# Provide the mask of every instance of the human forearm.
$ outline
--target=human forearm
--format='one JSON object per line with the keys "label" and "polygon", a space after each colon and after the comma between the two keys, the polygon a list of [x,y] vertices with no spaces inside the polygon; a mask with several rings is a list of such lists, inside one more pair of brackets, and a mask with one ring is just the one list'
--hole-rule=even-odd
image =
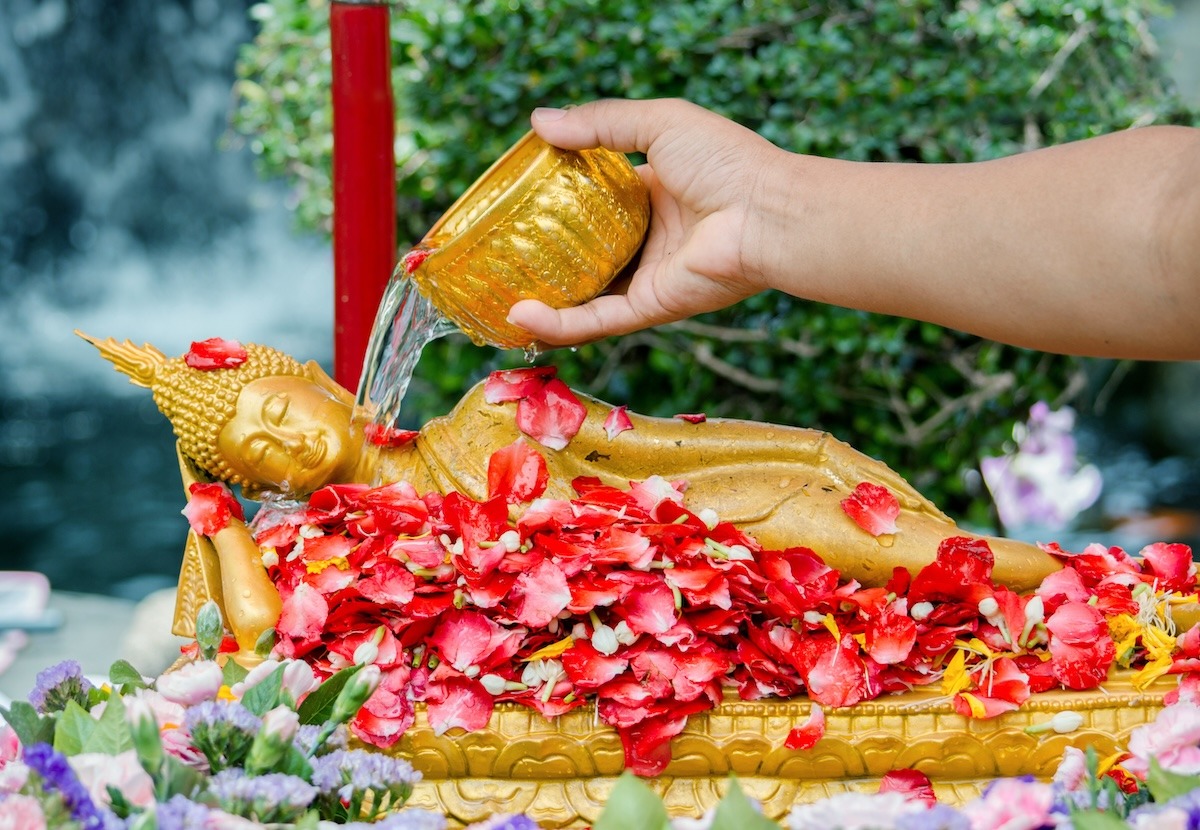
{"label": "human forearm", "polygon": [[928,320],[998,340],[1052,351],[1145,358],[1200,358],[1200,131],[1183,128],[1145,128],[983,163],[946,165],[858,163],[789,155],[772,175],[763,177],[745,242],[747,265],[766,285],[814,300]]}

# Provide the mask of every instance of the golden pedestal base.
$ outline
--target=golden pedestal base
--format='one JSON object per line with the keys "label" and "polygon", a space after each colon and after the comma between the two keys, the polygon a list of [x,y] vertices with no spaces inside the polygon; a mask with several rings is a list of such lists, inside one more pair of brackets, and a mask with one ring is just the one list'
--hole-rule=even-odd
{"label": "golden pedestal base", "polygon": [[[768,817],[783,818],[794,804],[814,801],[845,791],[875,792],[886,772],[911,768],[927,774],[940,801],[955,805],[972,799],[994,778],[1027,775],[1049,780],[1068,746],[1093,747],[1101,759],[1125,747],[1131,730],[1153,720],[1176,681],[1171,676],[1142,692],[1132,688],[1128,673],[1116,673],[1102,688],[1085,692],[1055,691],[1036,695],[1018,710],[990,720],[966,719],[953,711],[950,701],[934,688],[885,697],[844,710],[826,710],[826,735],[810,750],[787,750],[783,742],[791,728],[807,720],[811,704],[807,700],[745,702],[732,697],[713,712],[693,716],[684,732],[672,741],[673,760],[662,776],[646,781],[663,796],[672,815],[697,817],[720,800],[732,772],[749,795],[761,802]],[[424,776],[408,804],[442,812],[465,825],[499,813],[524,812],[547,828],[586,826],[596,821],[623,767],[623,750],[615,731],[595,721],[593,708],[582,708],[550,722],[526,707],[498,705],[487,731],[434,735],[420,707],[416,723],[391,751],[410,760]],[[1083,726],[1069,734],[1027,733],[1024,728],[1044,723],[1066,709],[1083,715]]]}

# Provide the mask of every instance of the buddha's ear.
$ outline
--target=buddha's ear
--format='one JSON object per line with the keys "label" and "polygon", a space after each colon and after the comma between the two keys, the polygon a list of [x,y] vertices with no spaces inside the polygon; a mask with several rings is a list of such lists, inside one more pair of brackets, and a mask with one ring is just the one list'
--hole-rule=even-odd
{"label": "buddha's ear", "polygon": [[310,360],[305,365],[313,381],[347,405],[354,406],[355,396],[329,376],[317,362]]}

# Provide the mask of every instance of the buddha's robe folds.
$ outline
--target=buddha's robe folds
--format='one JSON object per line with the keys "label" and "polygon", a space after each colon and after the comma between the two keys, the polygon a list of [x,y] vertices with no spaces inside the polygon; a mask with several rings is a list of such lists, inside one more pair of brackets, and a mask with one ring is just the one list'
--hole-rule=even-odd
{"label": "buddha's robe folds", "polygon": [[[808,547],[845,576],[869,586],[884,586],[898,565],[914,573],[934,559],[940,542],[951,536],[979,537],[963,530],[893,470],[822,431],[717,418],[699,424],[630,414],[633,427],[610,440],[603,425],[611,406],[579,394],[589,413],[582,427],[564,450],[548,449],[527,438],[545,457],[550,477],[547,498],[573,498],[572,480],[581,476],[595,477],[619,488],[656,474],[671,481],[686,480],[685,504],[695,512],[711,507],[721,520],[736,523],[766,548]],[[427,422],[413,447],[384,453],[376,462],[379,483],[406,480],[422,491],[458,492],[480,501],[487,497],[487,464],[492,453],[519,438],[515,403],[489,404],[479,383],[446,415]],[[995,556],[994,580],[1016,590],[1031,590],[1060,566],[1056,559],[1033,545],[1004,538],[985,537]],[[843,510],[840,503],[864,480],[886,487],[897,497],[901,508],[896,534],[876,538],[859,527]]]}

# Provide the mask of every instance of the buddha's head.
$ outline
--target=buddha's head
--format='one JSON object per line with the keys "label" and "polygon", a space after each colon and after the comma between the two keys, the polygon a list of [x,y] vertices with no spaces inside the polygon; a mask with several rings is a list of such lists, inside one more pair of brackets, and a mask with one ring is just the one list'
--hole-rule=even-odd
{"label": "buddha's head", "polygon": [[150,345],[139,347],[109,339],[102,341],[80,334],[134,384],[151,389],[157,406],[171,422],[182,453],[198,467],[218,479],[255,493],[265,491],[302,495],[341,478],[354,467],[358,451],[351,439],[352,402],[349,393],[331,380],[314,361],[304,364],[273,348],[254,344],[245,344],[245,359],[231,368],[192,368],[183,357],[169,358]]}

